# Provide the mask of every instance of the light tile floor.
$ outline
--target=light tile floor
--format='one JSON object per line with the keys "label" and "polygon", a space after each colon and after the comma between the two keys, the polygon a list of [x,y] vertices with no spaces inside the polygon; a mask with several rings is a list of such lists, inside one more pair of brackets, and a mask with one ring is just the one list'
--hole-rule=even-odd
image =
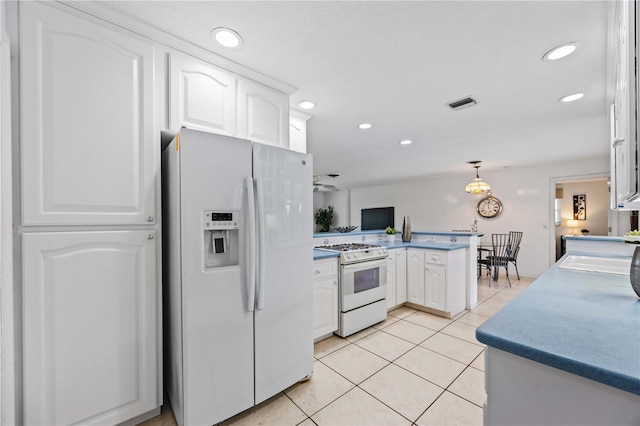
{"label": "light tile floor", "polygon": [[[495,283],[482,276],[478,281],[478,306],[470,311],[465,311],[452,319],[447,319],[403,306],[390,312],[386,320],[344,339],[335,335],[315,344],[314,374],[310,380],[295,385],[265,402],[222,423],[223,426],[242,425],[482,425],[482,407],[486,397],[484,389],[484,345],[475,339],[475,329],[499,310],[534,280],[523,277],[509,286],[504,275]],[[175,418],[166,403],[161,415],[146,422],[143,426],[175,426]]]}

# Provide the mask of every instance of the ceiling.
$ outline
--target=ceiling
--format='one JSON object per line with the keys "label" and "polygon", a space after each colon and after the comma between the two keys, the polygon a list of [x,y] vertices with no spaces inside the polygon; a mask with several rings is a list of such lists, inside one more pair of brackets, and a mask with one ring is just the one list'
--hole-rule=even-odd
{"label": "ceiling", "polygon": [[[341,174],[330,182],[342,188],[364,186],[439,175],[467,173],[471,179],[475,172],[465,161],[483,160],[481,172],[507,167],[520,167],[554,161],[578,160],[608,156],[608,123],[606,101],[606,76],[608,1],[517,1],[495,1],[124,1],[100,2],[244,66],[298,88],[290,97],[292,109],[302,100],[313,100],[317,104],[308,123],[307,151],[314,154],[315,175]],[[243,48],[229,51],[215,44],[210,36],[211,29],[222,26],[232,28],[243,37]],[[582,45],[572,56],[553,62],[542,61],[542,56],[552,48],[574,40]],[[478,101],[474,107],[451,111],[446,103],[471,95]],[[571,103],[558,103],[560,97],[577,92],[586,92],[584,99]],[[365,131],[356,128],[359,122],[372,122],[374,127]],[[412,145],[400,146],[401,139],[412,139]]]}

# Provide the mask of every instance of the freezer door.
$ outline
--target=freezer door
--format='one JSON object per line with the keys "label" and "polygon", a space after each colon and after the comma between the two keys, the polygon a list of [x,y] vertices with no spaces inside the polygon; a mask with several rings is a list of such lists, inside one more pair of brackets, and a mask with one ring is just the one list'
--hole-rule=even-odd
{"label": "freezer door", "polygon": [[[239,212],[240,254],[245,251],[247,217],[245,209],[247,198],[246,181],[251,175],[251,143],[247,141],[193,130],[182,129],[178,145],[166,148],[180,154],[180,196],[173,198],[181,203],[181,251],[180,256],[182,313],[174,312],[173,321],[182,321],[184,385],[184,424],[215,424],[254,405],[253,348],[253,313],[247,309],[246,258],[242,255],[236,265],[210,268],[203,260],[203,249],[215,254],[217,250],[211,243],[211,231],[206,230],[205,212],[229,210]],[[225,250],[231,250],[230,244],[224,243]]]}
{"label": "freezer door", "polygon": [[313,316],[311,275],[312,265],[312,156],[270,146],[253,143],[253,175],[255,180],[259,247],[258,252],[258,284],[256,292],[257,302],[255,313],[255,399],[257,404],[269,398],[312,373],[313,369]]}

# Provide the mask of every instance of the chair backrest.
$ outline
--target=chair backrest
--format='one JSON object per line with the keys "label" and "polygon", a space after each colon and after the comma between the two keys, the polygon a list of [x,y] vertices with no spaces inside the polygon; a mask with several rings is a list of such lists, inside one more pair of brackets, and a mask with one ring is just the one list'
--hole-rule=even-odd
{"label": "chair backrest", "polygon": [[517,231],[509,231],[510,239],[510,257],[512,260],[516,260],[518,255],[519,250],[521,241],[522,240],[523,232]]}
{"label": "chair backrest", "polygon": [[492,234],[492,240],[493,254],[492,252],[493,264],[503,266],[509,261],[510,247],[511,247],[509,234]]}

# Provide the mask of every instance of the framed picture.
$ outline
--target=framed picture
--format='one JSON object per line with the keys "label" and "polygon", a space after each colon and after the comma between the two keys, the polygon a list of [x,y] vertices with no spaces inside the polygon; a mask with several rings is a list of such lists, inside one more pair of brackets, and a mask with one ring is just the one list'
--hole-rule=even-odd
{"label": "framed picture", "polygon": [[578,195],[573,195],[573,220],[586,220],[586,194],[580,194]]}

